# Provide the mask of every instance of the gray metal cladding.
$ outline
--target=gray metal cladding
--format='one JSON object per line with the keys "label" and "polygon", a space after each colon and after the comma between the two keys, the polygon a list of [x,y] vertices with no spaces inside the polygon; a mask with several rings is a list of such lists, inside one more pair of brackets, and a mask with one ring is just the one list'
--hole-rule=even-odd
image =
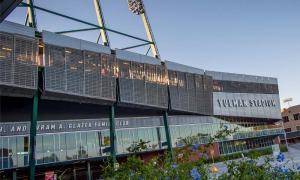
{"label": "gray metal cladding", "polygon": [[19,24],[12,22],[8,21],[4,21],[0,23],[0,32],[3,32],[12,34],[16,34],[27,37],[31,38],[35,38],[35,29],[31,27],[22,25],[23,24]]}
{"label": "gray metal cladding", "polygon": [[61,92],[65,92],[66,90],[66,83],[65,60],[65,48],[51,45],[45,45],[45,50],[44,48],[45,54],[45,90],[50,91]]}
{"label": "gray metal cladding", "polygon": [[133,102],[133,87],[134,89],[132,78],[131,80],[130,69],[130,61],[118,60],[119,74],[119,80],[120,94],[121,94],[120,98],[121,102]]}
{"label": "gray metal cladding", "polygon": [[133,61],[138,63],[147,64],[157,65],[161,65],[161,61],[159,59],[145,55],[140,54],[124,50],[116,49],[115,52],[117,59],[121,59],[127,61]]}
{"label": "gray metal cladding", "polygon": [[[45,47],[45,91],[59,93],[67,95],[81,96],[77,100],[73,97],[72,101],[82,100],[82,98],[89,98],[101,100],[116,101],[116,63],[114,56],[109,54],[100,54],[100,53],[64,47],[60,47],[46,44]],[[47,93],[44,97],[47,98]]]}
{"label": "gray metal cladding", "polygon": [[[35,38],[18,35],[15,34],[3,33],[0,32],[0,84],[8,86],[18,87],[28,89],[37,89],[37,72],[38,74],[37,65],[37,41]],[[21,92],[20,96],[25,95]]]}
{"label": "gray metal cladding", "polygon": [[15,49],[14,56],[15,54],[14,69],[14,83],[19,86],[24,87],[36,88],[37,84],[37,64],[36,60],[37,56],[37,41],[34,39],[30,39],[18,36],[15,36]]}
{"label": "gray metal cladding", "polygon": [[69,93],[81,95],[83,94],[84,76],[84,66],[82,52],[81,50],[71,49],[72,48],[67,48],[65,49],[66,69],[66,91]]}
{"label": "gray metal cladding", "polygon": [[237,117],[254,117],[258,118],[277,119],[281,119],[280,104],[279,94],[264,94],[242,93],[233,93],[217,92],[213,92],[213,105],[214,115]]}
{"label": "gray metal cladding", "polygon": [[213,77],[214,80],[232,81],[248,82],[252,83],[256,83],[273,84],[278,84],[278,82],[276,78],[270,77],[257,76],[251,75],[239,74],[222,72],[210,71],[205,71],[205,75],[206,74]]}
{"label": "gray metal cladding", "polygon": [[162,108],[168,108],[168,94],[167,89],[165,68],[163,66],[154,64],[144,64],[144,63],[118,59],[119,73],[119,80],[120,100],[121,102],[130,104]]}
{"label": "gray metal cladding", "polygon": [[203,84],[204,91],[203,89],[204,93],[204,97],[205,107],[204,105],[205,109],[204,112],[206,112],[210,114],[214,113],[213,112],[213,92],[212,94],[213,90],[213,78],[210,76],[205,75],[204,77],[203,75],[203,80],[204,86]]}
{"label": "gray metal cladding", "polygon": [[14,47],[13,40],[13,35],[9,34],[0,33],[0,82],[6,84],[11,84],[12,82],[13,56],[13,51]]}
{"label": "gray metal cladding", "polygon": [[107,54],[101,54],[101,75],[100,73],[101,79],[101,86],[102,88],[101,93],[101,97],[112,100],[112,99],[116,99],[116,86],[117,68],[117,64],[115,56]]}
{"label": "gray metal cladding", "polygon": [[169,70],[169,88],[171,105],[171,109],[173,110],[189,112],[203,114],[212,114],[212,98],[211,94],[212,80],[208,82],[209,77],[203,75],[195,74],[184,72]]}
{"label": "gray metal cladding", "polygon": [[96,97],[100,97],[101,95],[101,83],[100,70],[101,64],[100,62],[101,58],[100,54],[94,52],[84,51],[84,73],[85,81],[84,85],[85,93],[86,96]]}
{"label": "gray metal cladding", "polygon": [[195,99],[197,106],[197,112],[206,112],[206,108],[207,104],[201,102],[205,102],[204,95],[204,82],[203,80],[204,76],[202,75],[195,74],[195,85],[196,93],[195,91],[196,96]]}
{"label": "gray metal cladding", "polygon": [[193,74],[198,74],[202,75],[204,74],[204,70],[202,69],[200,69],[193,67],[181,64],[169,61],[165,61],[166,66],[168,70],[176,71],[185,72]]}

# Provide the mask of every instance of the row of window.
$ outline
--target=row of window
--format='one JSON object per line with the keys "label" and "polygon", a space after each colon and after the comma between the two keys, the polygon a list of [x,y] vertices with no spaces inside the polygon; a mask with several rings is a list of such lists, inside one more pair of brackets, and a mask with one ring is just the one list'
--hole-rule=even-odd
{"label": "row of window", "polygon": [[[44,164],[65,161],[83,159],[96,157],[109,156],[110,152],[110,134],[109,130],[103,130],[99,131],[73,132],[67,133],[45,134],[38,134],[36,138],[36,164]],[[134,144],[138,146],[140,139],[143,142],[147,142],[146,146],[136,151],[151,151],[166,148],[166,136],[164,127],[142,127],[138,128],[116,129],[116,146],[117,154],[124,154],[132,152],[130,147],[134,147]],[[4,136],[0,137],[0,169],[4,169],[18,167],[27,166],[29,161],[29,135],[25,136]],[[205,123],[200,124],[172,125],[170,127],[172,146],[177,147],[182,143],[181,139],[187,137],[195,137],[195,143],[207,143],[207,139],[208,135],[213,135],[220,130],[221,126],[227,126],[227,128],[232,129],[239,126],[239,131],[242,133],[252,132],[253,130],[235,124]],[[266,146],[266,142],[255,141],[255,145],[251,141],[245,140],[246,144],[242,146],[234,144],[234,147],[226,142],[222,144],[221,154],[231,153],[237,151],[247,150],[253,148],[262,147]],[[234,150],[229,150],[233,148]]]}
{"label": "row of window", "polygon": [[[295,120],[300,120],[300,113],[295,113],[297,114],[293,114],[294,121]],[[289,116],[283,116],[282,118],[284,122],[287,122],[292,119],[289,118]]]}
{"label": "row of window", "polygon": [[262,148],[270,146],[274,144],[273,139],[274,138],[268,137],[264,138],[250,139],[245,140],[229,141],[222,142],[219,144],[220,154],[228,154],[240,152],[247,151],[253,149]]}
{"label": "row of window", "polygon": [[221,92],[240,93],[251,93],[270,94],[277,94],[279,93],[278,86],[277,84],[272,84],[256,83],[248,82],[232,81],[228,81],[214,80],[213,83],[213,91],[216,92]]}

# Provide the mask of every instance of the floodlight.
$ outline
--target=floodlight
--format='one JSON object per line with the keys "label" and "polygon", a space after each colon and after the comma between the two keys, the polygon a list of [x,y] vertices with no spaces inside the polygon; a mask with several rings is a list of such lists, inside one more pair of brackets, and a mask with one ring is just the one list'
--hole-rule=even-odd
{"label": "floodlight", "polygon": [[145,12],[142,0],[128,0],[128,7],[131,12],[137,15],[140,15],[144,13]]}

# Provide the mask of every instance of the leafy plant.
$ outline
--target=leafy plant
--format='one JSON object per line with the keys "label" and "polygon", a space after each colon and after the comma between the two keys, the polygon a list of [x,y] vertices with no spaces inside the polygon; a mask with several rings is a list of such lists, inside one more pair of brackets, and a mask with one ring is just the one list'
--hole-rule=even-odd
{"label": "leafy plant", "polygon": [[148,149],[148,143],[150,143],[150,141],[145,141],[141,139],[138,141],[134,141],[126,150],[131,153],[141,152]]}

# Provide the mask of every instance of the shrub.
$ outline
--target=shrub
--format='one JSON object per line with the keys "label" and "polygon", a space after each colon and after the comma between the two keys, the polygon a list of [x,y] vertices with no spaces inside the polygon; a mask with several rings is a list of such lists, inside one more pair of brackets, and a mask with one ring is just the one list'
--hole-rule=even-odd
{"label": "shrub", "polygon": [[287,152],[288,150],[287,146],[282,144],[280,144],[279,147],[280,148],[280,152]]}

